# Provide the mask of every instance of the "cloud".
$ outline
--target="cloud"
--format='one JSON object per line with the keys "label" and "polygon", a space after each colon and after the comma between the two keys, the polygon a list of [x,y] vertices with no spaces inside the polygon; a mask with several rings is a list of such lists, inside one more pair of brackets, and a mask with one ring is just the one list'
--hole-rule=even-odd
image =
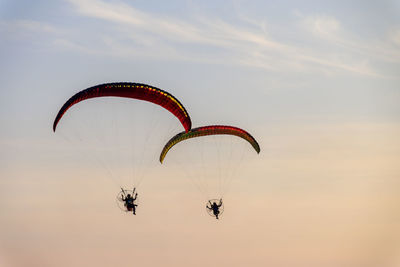
{"label": "cloud", "polygon": [[327,38],[335,38],[337,34],[340,30],[340,22],[336,19],[333,17],[328,16],[324,15],[319,15],[315,16],[308,16],[304,18],[303,22],[305,27],[310,31],[317,36]]}
{"label": "cloud", "polygon": [[375,60],[400,63],[400,51],[393,48],[390,42],[400,44],[400,31],[392,31],[386,40],[375,39],[366,41],[359,38],[357,35],[342,29],[341,24],[336,18],[326,15],[313,15],[305,16],[300,13],[295,14],[301,18],[300,23],[301,27],[307,32],[311,33],[319,41],[325,41],[326,46],[335,46],[339,49],[342,49],[341,54],[348,55],[347,58],[352,56],[361,58],[361,63],[354,65],[364,66],[360,68],[356,67],[346,66],[345,69],[353,69],[357,72],[364,73],[368,75],[379,76],[384,76],[375,71],[374,72],[370,66],[368,71],[365,71],[369,61],[377,61]]}
{"label": "cloud", "polygon": [[392,30],[389,34],[389,38],[392,42],[394,45],[395,43],[395,45],[400,47],[400,28],[398,29]]}
{"label": "cloud", "polygon": [[[187,44],[193,44],[212,47],[216,49],[223,49],[225,53],[231,53],[230,64],[244,65],[278,71],[293,71],[330,73],[343,72],[369,76],[382,76],[377,70],[373,69],[369,62],[369,58],[364,56],[369,52],[368,47],[363,55],[353,58],[350,54],[360,52],[355,51],[362,46],[346,40],[341,29],[341,24],[335,17],[323,15],[305,16],[301,22],[304,30],[311,32],[315,37],[339,44],[341,48],[346,47],[347,51],[335,50],[328,54],[311,47],[301,47],[294,43],[283,42],[272,38],[272,34],[267,32],[266,22],[252,19],[250,25],[242,26],[228,23],[218,18],[212,18],[205,16],[197,16],[194,20],[189,22],[169,17],[161,16],[141,11],[124,3],[109,3],[98,0],[69,0],[79,14],[117,24],[119,30],[131,36],[141,35],[141,49],[146,51],[146,44],[154,51],[156,45],[158,51],[169,51],[169,56],[194,60],[221,62],[220,58],[213,55],[208,60],[203,57],[199,57],[190,47],[179,49]],[[121,44],[126,52],[131,44]],[[118,45],[117,38],[112,38],[113,45]],[[239,17],[243,20],[243,14]],[[144,52],[140,54],[152,54]],[[179,56],[180,53],[187,56]]]}
{"label": "cloud", "polygon": [[3,20],[1,21],[0,22],[0,32],[2,32],[6,34],[19,35],[23,35],[27,34],[36,33],[52,34],[57,32],[57,28],[49,24],[43,22],[31,20],[15,20],[7,21]]}
{"label": "cloud", "polygon": [[143,12],[123,3],[116,4],[112,4],[96,0],[84,0],[80,1],[76,0],[69,0],[80,14],[90,17],[96,18],[135,28],[135,29],[159,35],[167,39],[191,42],[205,41],[201,34],[198,33],[198,29],[189,24],[168,18],[159,18],[150,14]]}
{"label": "cloud", "polygon": [[89,54],[94,54],[98,53],[98,52],[83,45],[81,45],[66,39],[58,38],[60,39],[56,39],[51,43],[55,46],[64,49],[68,50],[72,50]]}
{"label": "cloud", "polygon": [[[239,23],[229,23],[220,18],[214,18],[207,15],[193,16],[191,21],[142,11],[130,5],[120,2],[108,2],[100,0],[67,0],[79,15],[99,20],[105,23],[101,30],[89,32],[90,39],[76,39],[89,29],[79,28],[80,33],[36,21],[17,21],[0,24],[0,29],[7,28],[11,33],[14,26],[29,32],[41,32],[52,36],[52,44],[62,48],[90,54],[96,53],[115,57],[147,57],[165,60],[181,60],[246,66],[281,72],[297,72],[327,74],[343,73],[377,77],[383,77],[383,71],[376,67],[375,60],[397,64],[400,60],[400,52],[382,42],[372,43],[357,39],[343,29],[340,21],[336,17],[325,15],[315,15],[305,16],[298,13],[300,29],[294,26],[290,30],[296,38],[285,39],[274,37],[283,35],[270,29],[265,20],[259,21],[255,18],[250,19],[242,14],[238,13]],[[398,32],[394,32],[387,38],[397,45],[400,41]],[[311,37],[304,34],[311,33]]]}

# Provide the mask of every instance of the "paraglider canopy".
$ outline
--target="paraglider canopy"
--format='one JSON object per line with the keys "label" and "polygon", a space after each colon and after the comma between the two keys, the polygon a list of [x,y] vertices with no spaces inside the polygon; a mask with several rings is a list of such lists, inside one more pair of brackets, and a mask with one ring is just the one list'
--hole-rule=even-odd
{"label": "paraglider canopy", "polygon": [[53,123],[53,131],[55,132],[59,122],[67,110],[74,105],[82,101],[93,98],[102,97],[121,97],[137,99],[147,101],[161,106],[169,111],[179,119],[186,131],[189,131],[191,127],[191,120],[186,110],[180,102],[174,96],[167,92],[152,86],[140,83],[122,82],[117,82],[115,83],[109,83],[97,85],[86,89],[77,93],[66,102],[59,111]]}
{"label": "paraglider canopy", "polygon": [[178,143],[187,139],[199,137],[203,136],[216,135],[231,135],[239,137],[245,140],[251,144],[256,152],[259,153],[260,151],[260,147],[256,140],[246,131],[240,128],[231,126],[217,125],[209,125],[211,126],[206,126],[194,128],[188,132],[183,132],[179,133],[174,136],[167,142],[162,151],[159,158],[160,162],[163,163],[163,161],[168,152],[172,147]]}

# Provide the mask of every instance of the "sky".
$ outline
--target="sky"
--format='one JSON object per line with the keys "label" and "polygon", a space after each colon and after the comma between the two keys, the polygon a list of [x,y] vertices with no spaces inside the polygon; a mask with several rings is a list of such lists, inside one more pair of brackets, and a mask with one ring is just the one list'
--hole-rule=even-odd
{"label": "sky", "polygon": [[[400,267],[400,104],[400,1],[154,1],[56,0],[52,1],[0,0],[0,249],[0,266],[264,266],[287,267]],[[76,92],[98,84],[118,81],[140,82],[166,90],[178,98],[189,112],[194,127],[215,124],[238,126],[250,132],[260,144],[261,154],[246,150],[246,143],[230,146],[235,153],[247,153],[236,166],[238,170],[224,197],[224,213],[218,221],[206,214],[205,206],[207,199],[196,183],[197,175],[211,168],[192,165],[196,156],[210,166],[216,159],[206,154],[212,143],[197,143],[191,149],[201,149],[202,153],[191,153],[177,146],[163,165],[157,162],[162,144],[182,129],[175,118],[155,105],[110,99],[79,104],[67,113],[55,134],[52,130],[53,120],[62,104]],[[102,162],[112,157],[114,173],[139,166],[144,176],[138,189],[140,196],[137,216],[122,212],[115,203],[120,183]],[[126,157],[125,148],[140,147],[132,151],[139,153],[130,160]],[[138,162],[137,157],[144,150],[146,160]],[[123,137],[134,142],[126,147]],[[103,122],[111,123],[114,127],[102,126]],[[138,128],[125,121],[131,119]],[[135,138],[127,138],[135,130]]]}

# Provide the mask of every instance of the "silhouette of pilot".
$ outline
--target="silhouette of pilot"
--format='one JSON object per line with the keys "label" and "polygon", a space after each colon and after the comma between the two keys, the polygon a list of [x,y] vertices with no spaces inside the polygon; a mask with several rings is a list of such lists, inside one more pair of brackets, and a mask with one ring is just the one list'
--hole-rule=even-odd
{"label": "silhouette of pilot", "polygon": [[208,203],[206,207],[206,208],[213,211],[213,213],[216,218],[216,219],[220,219],[218,217],[220,213],[219,209],[222,205],[222,200],[221,198],[218,205],[215,201],[212,204],[209,200],[210,207],[209,208]]}
{"label": "silhouette of pilot", "polygon": [[124,205],[127,209],[128,211],[132,211],[135,216],[136,214],[136,208],[137,204],[134,203],[137,198],[137,197],[138,194],[136,192],[135,197],[133,197],[128,193],[126,196],[126,198],[124,194],[122,196],[122,200],[125,202]]}

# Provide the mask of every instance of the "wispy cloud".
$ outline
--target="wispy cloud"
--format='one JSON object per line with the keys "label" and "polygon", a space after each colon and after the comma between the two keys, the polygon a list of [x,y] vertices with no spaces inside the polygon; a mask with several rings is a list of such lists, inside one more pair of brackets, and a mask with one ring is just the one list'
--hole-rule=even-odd
{"label": "wispy cloud", "polygon": [[[285,71],[293,70],[297,71],[314,72],[322,69],[323,73],[342,71],[371,76],[384,76],[371,66],[369,59],[370,54],[377,51],[354,41],[348,41],[342,31],[340,22],[333,17],[324,15],[316,16],[305,16],[302,20],[303,30],[310,31],[315,38],[324,39],[337,45],[349,49],[345,51],[333,51],[334,56],[316,52],[312,47],[300,47],[293,43],[287,43],[271,38],[272,34],[267,32],[266,23],[252,19],[249,27],[241,26],[228,23],[222,20],[203,16],[188,22],[168,17],[159,16],[141,11],[124,3],[107,3],[100,0],[69,0],[80,14],[86,16],[112,22],[120,27],[124,27],[132,36],[138,34],[143,35],[142,42],[149,43],[155,35],[158,40],[157,46],[170,51],[174,50],[173,44],[194,44],[205,45],[227,50],[232,54],[231,61],[235,64],[245,64],[251,66],[265,68],[270,70]],[[349,54],[358,53],[361,48],[364,56],[353,59]],[[385,52],[391,56],[389,60],[393,60],[393,53]],[[179,48],[175,48],[175,55],[179,54]]]}
{"label": "wispy cloud", "polygon": [[13,32],[38,32],[53,33],[57,31],[57,29],[53,26],[46,23],[41,22],[32,20],[16,20],[12,21],[0,21],[0,31]]}
{"label": "wispy cloud", "polygon": [[[32,21],[23,21],[15,22],[13,26],[0,23],[0,29],[12,31],[12,27],[19,27],[32,31],[40,31],[55,35],[52,44],[65,49],[71,49],[76,51],[126,57],[156,57],[162,59],[170,59],[243,65],[277,71],[288,71],[331,74],[340,73],[349,73],[368,76],[383,77],[383,71],[372,62],[377,60],[396,64],[400,63],[400,52],[396,47],[400,42],[399,31],[392,31],[388,37],[387,43],[382,41],[378,42],[368,43],[363,40],[358,40],[350,33],[345,31],[337,18],[325,15],[312,15],[306,16],[298,13],[298,25],[294,24],[291,31],[295,30],[298,38],[307,38],[308,46],[294,40],[285,40],[279,39],[273,30],[269,30],[267,22],[248,17],[238,13],[239,20],[247,22],[243,24],[228,23],[222,19],[205,16],[195,16],[190,21],[151,13],[142,11],[130,5],[120,2],[108,2],[100,0],[67,0],[79,15],[108,22],[107,27],[113,29],[112,33],[100,31],[90,33],[100,41],[90,45],[76,39],[74,34],[57,35],[57,30],[54,26]],[[210,53],[201,54],[195,49],[200,46],[206,47]],[[326,53],[325,45],[329,48],[329,53]]]}
{"label": "wispy cloud", "polygon": [[3,42],[7,40],[23,40],[27,41],[29,40],[33,41],[33,40],[37,39],[37,36],[49,35],[52,36],[58,32],[56,27],[44,22],[32,20],[0,20],[0,34],[3,38],[0,38],[0,42]]}
{"label": "wispy cloud", "polygon": [[333,17],[328,16],[324,15],[320,15],[318,16],[306,16],[303,20],[305,27],[317,36],[322,37],[329,39],[336,39],[337,35],[340,30],[340,23],[338,20]]}
{"label": "wispy cloud", "polygon": [[390,31],[389,36],[389,38],[393,43],[394,44],[400,49],[400,28]]}
{"label": "wispy cloud", "polygon": [[91,54],[97,54],[98,52],[83,45],[81,45],[66,39],[58,38],[60,39],[55,39],[52,43],[52,45],[56,46],[56,47],[68,50],[72,50],[84,53]]}
{"label": "wispy cloud", "polygon": [[305,31],[310,33],[319,40],[324,40],[327,44],[336,46],[345,50],[341,53],[360,55],[366,60],[374,60],[376,59],[389,62],[395,62],[400,63],[400,49],[397,49],[390,45],[390,41],[396,43],[397,39],[400,45],[400,34],[396,36],[396,31],[392,31],[390,35],[384,40],[371,40],[367,41],[360,39],[352,33],[345,30],[337,19],[331,16],[323,15],[313,15],[305,16],[298,14],[301,18],[300,24]]}

